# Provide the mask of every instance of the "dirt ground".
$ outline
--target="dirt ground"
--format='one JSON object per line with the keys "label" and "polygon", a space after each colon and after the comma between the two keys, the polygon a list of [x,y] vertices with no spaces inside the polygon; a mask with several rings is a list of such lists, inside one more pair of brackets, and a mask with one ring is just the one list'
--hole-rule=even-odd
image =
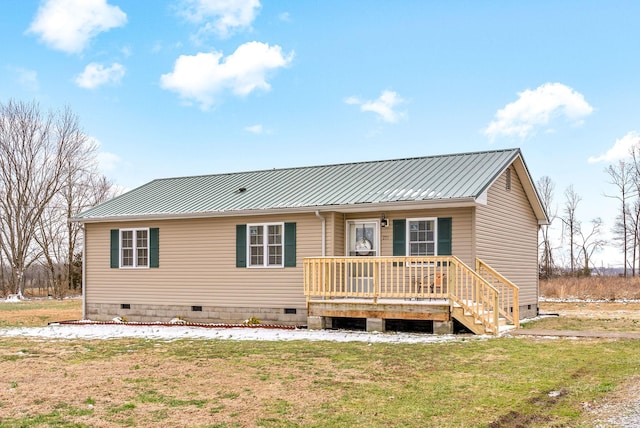
{"label": "dirt ground", "polygon": [[77,320],[82,318],[82,312],[79,301],[77,307],[57,309],[53,315],[50,308],[35,308],[24,311],[4,311],[0,314],[0,318],[2,322],[8,325],[43,326],[50,322],[68,320]]}
{"label": "dirt ground", "polygon": [[[3,418],[22,418],[26,415],[63,415],[78,423],[94,427],[125,426],[164,427],[197,426],[259,426],[260,420],[285,416],[295,420],[296,410],[311,402],[322,403],[322,395],[318,395],[300,368],[281,366],[274,371],[249,365],[216,364],[215,360],[184,360],[178,357],[158,358],[154,356],[163,349],[131,349],[130,355],[120,355],[116,358],[82,361],[82,354],[94,352],[93,345],[70,344],[65,350],[65,355],[59,355],[60,346],[56,345],[52,350],[47,343],[34,343],[29,350],[7,349],[0,350],[0,373],[5,373],[5,382],[0,392],[0,400],[11,405],[0,408],[0,425]],[[64,369],[58,369],[60,360],[77,360],[78,364],[64,364]],[[21,359],[20,370],[16,370],[14,355]],[[315,369],[333,371],[328,362],[327,366]],[[46,426],[54,425],[55,418],[51,416]],[[297,423],[310,422],[298,418]]]}
{"label": "dirt ground", "polygon": [[580,318],[597,319],[623,319],[640,320],[640,302],[540,302],[540,314],[557,314],[561,316]]}

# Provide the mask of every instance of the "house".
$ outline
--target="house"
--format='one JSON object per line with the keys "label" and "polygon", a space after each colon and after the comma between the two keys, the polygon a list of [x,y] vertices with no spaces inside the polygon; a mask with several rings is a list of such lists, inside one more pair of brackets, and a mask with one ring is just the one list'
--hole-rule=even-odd
{"label": "house", "polygon": [[520,319],[538,314],[538,227],[549,222],[519,149],[511,149],[414,158],[161,179],[151,182],[73,217],[84,226],[84,291],[83,314],[86,319],[106,320],[125,315],[129,321],[167,321],[179,315],[192,322],[237,323],[254,316],[264,324],[305,325],[314,328],[327,328],[344,319],[362,319],[368,330],[384,330],[391,320],[430,320],[436,333],[453,331],[454,319],[476,333],[496,333],[503,322],[517,324]]}

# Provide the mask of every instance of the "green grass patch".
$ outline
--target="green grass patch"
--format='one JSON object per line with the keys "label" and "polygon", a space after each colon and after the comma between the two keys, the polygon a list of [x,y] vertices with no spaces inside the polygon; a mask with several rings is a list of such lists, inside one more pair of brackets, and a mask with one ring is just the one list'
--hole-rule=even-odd
{"label": "green grass patch", "polygon": [[27,300],[13,303],[4,303],[0,304],[0,313],[4,312],[27,311],[38,309],[43,309],[54,312],[57,311],[78,308],[81,303],[81,299],[68,299],[64,300],[44,299],[39,300]]}

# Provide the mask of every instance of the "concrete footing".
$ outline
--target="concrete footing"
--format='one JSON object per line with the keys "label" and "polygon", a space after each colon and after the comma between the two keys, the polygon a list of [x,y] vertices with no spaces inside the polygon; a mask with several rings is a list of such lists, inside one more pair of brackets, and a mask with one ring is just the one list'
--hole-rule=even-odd
{"label": "concrete footing", "polygon": [[317,316],[307,316],[307,328],[310,330],[321,330],[330,327],[331,319],[327,317]]}
{"label": "concrete footing", "polygon": [[385,330],[385,320],[380,318],[367,318],[366,321],[366,331],[369,332],[384,332]]}
{"label": "concrete footing", "polygon": [[454,331],[453,326],[453,321],[433,321],[433,333],[436,334],[453,334]]}

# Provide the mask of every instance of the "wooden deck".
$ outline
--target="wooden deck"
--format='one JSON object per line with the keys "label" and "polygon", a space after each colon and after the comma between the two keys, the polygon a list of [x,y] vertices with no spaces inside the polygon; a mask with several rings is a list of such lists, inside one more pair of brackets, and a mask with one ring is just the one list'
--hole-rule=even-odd
{"label": "wooden deck", "polygon": [[455,256],[441,257],[328,257],[306,258],[304,262],[304,285],[309,316],[330,318],[335,317],[379,319],[428,320],[439,322],[449,322],[455,318],[476,334],[498,334],[500,325],[507,321],[518,326],[518,288],[479,259],[476,263],[476,270],[472,270]]}

